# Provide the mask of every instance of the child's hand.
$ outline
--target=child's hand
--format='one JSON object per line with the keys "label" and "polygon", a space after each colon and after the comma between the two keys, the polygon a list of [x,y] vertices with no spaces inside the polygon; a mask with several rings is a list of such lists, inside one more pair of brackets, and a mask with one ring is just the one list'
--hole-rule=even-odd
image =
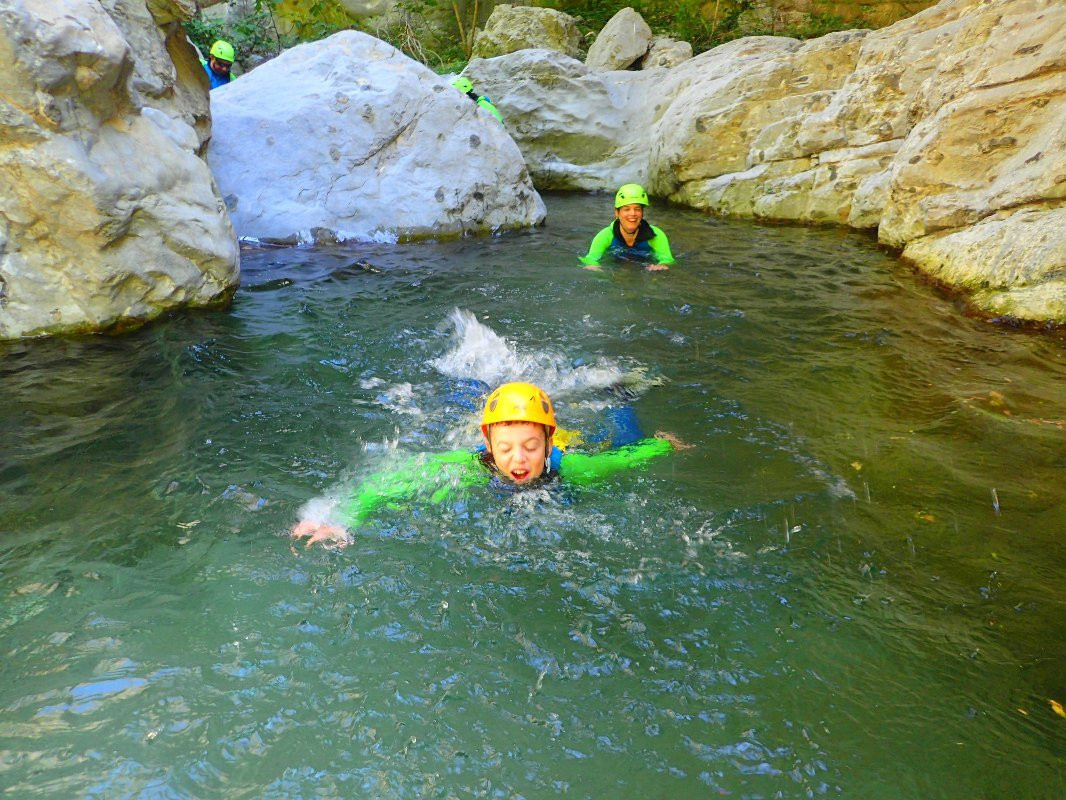
{"label": "child's hand", "polygon": [[671,433],[662,431],[655,431],[655,438],[663,439],[669,442],[675,450],[684,450],[693,448],[695,446],[685,442],[675,435]]}
{"label": "child's hand", "polygon": [[597,264],[588,264],[584,265],[584,269],[592,271],[602,271],[601,265]]}
{"label": "child's hand", "polygon": [[339,547],[343,547],[351,542],[351,538],[345,528],[327,523],[311,520],[304,520],[295,525],[289,535],[294,539],[308,537],[305,547],[309,547],[317,542],[330,542],[335,544]]}
{"label": "child's hand", "polygon": [[666,270],[670,267],[664,264],[653,264],[647,266],[646,269],[648,271],[659,271]]}

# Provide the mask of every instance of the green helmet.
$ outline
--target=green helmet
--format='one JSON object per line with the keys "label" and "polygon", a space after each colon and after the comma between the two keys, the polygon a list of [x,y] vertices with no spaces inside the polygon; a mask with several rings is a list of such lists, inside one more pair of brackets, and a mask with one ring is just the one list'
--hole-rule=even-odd
{"label": "green helmet", "polygon": [[211,56],[217,59],[227,61],[232,63],[235,59],[235,51],[233,45],[226,41],[222,40],[217,40],[212,45],[209,52]]}
{"label": "green helmet", "polygon": [[649,202],[647,194],[644,188],[638,184],[625,184],[618,189],[615,200],[615,207],[616,209],[629,204],[639,204],[644,206],[648,206]]}
{"label": "green helmet", "polygon": [[451,85],[463,93],[468,93],[473,91],[473,86],[471,81],[467,78],[463,76],[458,76],[453,80]]}

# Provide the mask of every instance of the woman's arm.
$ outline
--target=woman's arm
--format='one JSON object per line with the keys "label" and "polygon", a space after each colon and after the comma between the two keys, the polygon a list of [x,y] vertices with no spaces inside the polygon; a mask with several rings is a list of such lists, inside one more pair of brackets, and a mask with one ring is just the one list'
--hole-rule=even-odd
{"label": "woman's arm", "polygon": [[580,258],[580,262],[585,265],[591,267],[598,266],[600,261],[607,252],[613,241],[614,237],[613,224],[603,229],[596,234],[591,243],[588,253],[584,256]]}
{"label": "woman's arm", "polygon": [[675,260],[672,254],[666,234],[659,228],[655,226],[651,226],[652,230],[655,235],[648,241],[658,265],[665,265],[674,264]]}

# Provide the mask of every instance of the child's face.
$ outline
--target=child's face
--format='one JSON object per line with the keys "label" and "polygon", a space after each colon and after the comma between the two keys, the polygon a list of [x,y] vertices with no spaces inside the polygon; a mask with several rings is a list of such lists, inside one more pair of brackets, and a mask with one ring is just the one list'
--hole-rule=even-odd
{"label": "child's face", "polygon": [[551,438],[546,436],[546,430],[543,425],[529,422],[518,422],[509,424],[494,424],[489,430],[486,446],[493,457],[496,467],[503,478],[516,484],[521,484],[535,480],[543,475],[545,468],[545,461],[551,448]]}

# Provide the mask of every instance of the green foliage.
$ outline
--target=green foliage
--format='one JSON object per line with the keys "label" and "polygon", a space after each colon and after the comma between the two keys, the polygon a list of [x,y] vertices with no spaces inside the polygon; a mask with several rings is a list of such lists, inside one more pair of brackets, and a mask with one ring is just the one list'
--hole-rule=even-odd
{"label": "green foliage", "polygon": [[787,28],[778,34],[800,39],[818,38],[831,32],[872,27],[867,20],[860,16],[846,22],[842,17],[831,14],[809,14],[809,19],[804,25]]}
{"label": "green foliage", "polygon": [[280,24],[275,12],[282,0],[256,0],[254,10],[228,22],[204,16],[202,11],[183,25],[189,37],[205,55],[212,43],[220,38],[229,41],[236,50],[238,64],[256,56],[271,57],[298,43],[320,39],[351,26],[342,7],[333,0],[314,0],[294,7]]}
{"label": "green foliage", "polygon": [[578,28],[588,42],[591,42],[602,27],[622,8],[627,4],[614,0],[546,0],[534,4],[561,11],[575,18]]}
{"label": "green foliage", "polygon": [[252,55],[275,55],[285,48],[295,43],[295,39],[279,36],[268,8],[257,8],[254,12],[229,23],[220,20],[204,17],[200,11],[195,18],[183,24],[188,36],[205,56],[213,42],[220,39],[230,42],[235,48],[238,63],[242,63]]}
{"label": "green foliage", "polygon": [[367,31],[389,43],[406,54],[441,73],[460,71],[469,60],[477,23],[483,25],[487,15],[485,8],[486,0],[402,0],[384,20]]}
{"label": "green foliage", "polygon": [[753,10],[758,6],[767,7],[767,3],[758,4],[753,0],[633,0],[624,3],[618,0],[534,0],[534,4],[559,10],[574,16],[587,41],[591,42],[604,25],[625,5],[629,5],[639,12],[655,33],[669,36],[676,40],[690,42],[696,54],[742,36],[762,34],[784,36],[805,39],[818,37],[834,31],[857,28],[870,27],[869,22],[861,17],[848,21],[830,13],[812,14],[807,23],[798,27],[755,29],[741,27],[741,17],[744,12]]}
{"label": "green foliage", "polygon": [[721,28],[703,15],[700,2],[693,0],[639,0],[635,7],[641,14],[654,32],[668,35],[677,40],[690,42],[695,53],[701,52],[720,43],[715,37]]}
{"label": "green foliage", "polygon": [[[622,8],[628,5],[638,11],[655,33],[667,35],[677,40],[690,42],[696,54],[739,36],[737,21],[740,13],[753,5],[752,0],[728,0],[719,4],[705,0],[631,0],[627,3],[616,0],[539,0],[534,4],[555,9],[575,17],[587,42],[591,42],[607,22]],[[704,15],[704,7],[711,8],[711,16]]]}
{"label": "green foliage", "polygon": [[[291,35],[296,42],[316,41],[329,36],[341,30],[355,28],[343,7],[335,0],[307,0],[307,2],[291,4],[285,15],[286,28],[291,28]],[[256,0],[256,8],[266,8],[272,15],[283,0]]]}
{"label": "green foliage", "polygon": [[[277,11],[283,0],[256,0],[254,11],[228,24],[206,18],[201,14],[184,25],[190,37],[205,53],[213,41],[222,37],[236,47],[239,63],[255,55],[271,56],[296,43],[320,39],[346,28],[361,28],[400,49],[404,53],[442,73],[460,71],[469,59],[475,26],[483,25],[492,7],[492,0],[402,0],[390,13],[370,27],[353,23],[336,0],[286,0],[283,18]],[[743,35],[768,34],[807,39],[834,31],[869,26],[862,17],[847,22],[832,14],[812,14],[807,22],[799,27],[753,30],[751,19],[743,30],[740,21],[743,13],[768,4],[749,0],[560,0],[532,0],[533,5],[560,10],[574,17],[589,44],[603,27],[626,4],[638,10],[654,32],[691,43],[696,54]]]}

